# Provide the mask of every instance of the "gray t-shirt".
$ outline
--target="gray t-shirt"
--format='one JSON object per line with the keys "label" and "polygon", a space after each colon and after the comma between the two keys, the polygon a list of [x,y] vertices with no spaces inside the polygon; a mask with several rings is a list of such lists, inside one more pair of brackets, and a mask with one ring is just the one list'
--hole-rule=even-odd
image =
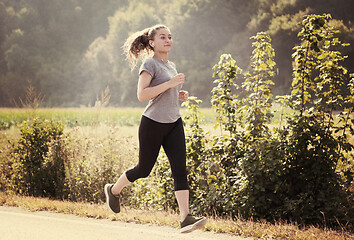
{"label": "gray t-shirt", "polygon": [[[177,121],[181,116],[180,112],[179,93],[183,85],[181,84],[177,86],[169,89],[155,97],[149,100],[149,102],[143,114],[145,116],[157,122],[164,123],[172,123]],[[170,61],[166,62],[161,61],[154,58],[147,58],[141,66],[139,71],[139,75],[144,71],[148,72],[152,77],[150,87],[156,86],[163,83],[168,81],[177,74],[176,67],[174,63]]]}

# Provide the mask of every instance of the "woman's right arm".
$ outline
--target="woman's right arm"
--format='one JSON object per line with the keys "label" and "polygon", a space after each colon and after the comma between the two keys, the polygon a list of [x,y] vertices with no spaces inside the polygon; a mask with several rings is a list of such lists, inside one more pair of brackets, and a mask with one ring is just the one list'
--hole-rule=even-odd
{"label": "woman's right arm", "polygon": [[150,87],[150,82],[151,84],[152,77],[148,72],[144,71],[140,74],[139,78],[137,92],[137,96],[139,101],[142,102],[148,100],[157,96],[168,89],[176,86],[180,84],[184,83],[184,74],[180,73],[175,76],[168,81],[153,87]]}

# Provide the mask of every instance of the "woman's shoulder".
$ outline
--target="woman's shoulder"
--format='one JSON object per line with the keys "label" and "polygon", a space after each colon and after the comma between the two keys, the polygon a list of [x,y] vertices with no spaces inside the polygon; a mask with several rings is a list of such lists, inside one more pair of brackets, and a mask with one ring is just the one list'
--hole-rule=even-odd
{"label": "woman's shoulder", "polygon": [[155,59],[150,57],[149,57],[143,60],[145,61],[142,62],[142,66],[143,65],[147,64],[150,65],[154,64],[155,66],[156,63]]}
{"label": "woman's shoulder", "polygon": [[155,59],[150,58],[146,58],[142,63],[139,70],[139,74],[140,74],[144,71],[146,71],[152,76],[154,76],[154,74],[156,71],[156,64],[154,60]]}

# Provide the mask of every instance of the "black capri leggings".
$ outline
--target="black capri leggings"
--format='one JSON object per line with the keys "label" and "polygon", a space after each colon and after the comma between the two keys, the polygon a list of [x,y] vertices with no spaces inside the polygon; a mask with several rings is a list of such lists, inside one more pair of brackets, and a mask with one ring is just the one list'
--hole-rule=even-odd
{"label": "black capri leggings", "polygon": [[162,145],[169,160],[174,180],[174,191],[183,190],[188,190],[187,174],[186,169],[186,150],[184,130],[182,120],[180,117],[175,123],[160,123],[152,120],[144,116],[142,116],[139,128],[139,160],[138,165],[126,172],[126,176],[131,183],[140,178],[144,178],[148,176],[156,162],[161,147]]}

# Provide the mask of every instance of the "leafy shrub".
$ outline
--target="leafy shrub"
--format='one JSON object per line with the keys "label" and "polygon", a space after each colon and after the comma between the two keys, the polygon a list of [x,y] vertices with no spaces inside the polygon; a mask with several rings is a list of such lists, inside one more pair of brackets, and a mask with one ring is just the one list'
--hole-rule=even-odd
{"label": "leafy shrub", "polygon": [[51,143],[57,141],[63,133],[63,124],[59,122],[55,122],[48,120],[41,120],[35,117],[34,119],[23,122],[19,127],[21,138],[16,141],[13,145],[12,164],[13,173],[12,178],[13,183],[12,186],[15,191],[28,195],[37,196],[46,196],[57,197],[57,191],[62,191],[63,185],[64,173],[64,164],[61,158],[57,158],[56,161],[47,161],[46,156],[50,149]]}
{"label": "leafy shrub", "polygon": [[[344,225],[353,221],[353,202],[348,201],[350,193],[349,189],[344,188],[343,180],[336,170],[339,162],[343,161],[348,153],[353,150],[353,146],[349,142],[348,133],[353,134],[353,121],[350,116],[353,111],[353,96],[344,97],[343,89],[346,84],[347,70],[339,64],[344,59],[339,51],[331,50],[340,46],[346,46],[333,36],[339,32],[328,26],[329,15],[307,15],[301,23],[302,29],[298,35],[301,41],[300,45],[294,48],[295,51],[293,55],[295,65],[291,96],[288,97],[288,105],[297,112],[288,117],[288,123],[285,128],[287,145],[285,160],[286,170],[286,176],[285,181],[289,189],[286,193],[286,204],[283,208],[284,214],[293,220],[305,223],[321,223],[333,225],[339,222]],[[348,85],[348,92],[353,92],[351,79]],[[333,115],[337,111],[342,111],[338,116]],[[353,173],[348,173],[351,180]],[[323,222],[325,218],[327,222]]]}
{"label": "leafy shrub", "polygon": [[[218,214],[235,216],[239,214],[245,217],[255,217],[271,219],[276,214],[276,208],[280,203],[280,197],[276,194],[281,185],[280,177],[282,149],[280,141],[272,136],[268,128],[272,115],[270,109],[272,101],[271,85],[273,85],[272,78],[275,74],[274,51],[270,44],[270,37],[264,33],[258,33],[253,44],[255,48],[251,60],[252,71],[244,74],[229,55],[221,55],[220,62],[213,68],[216,70],[214,76],[222,77],[214,81],[219,84],[213,89],[213,99],[220,93],[234,93],[225,98],[233,106],[226,109],[234,109],[228,112],[233,123],[241,128],[234,127],[229,135],[224,135],[220,138],[213,138],[218,144],[214,143],[210,150],[212,156],[219,156],[221,170],[224,174],[223,181],[218,184],[224,186],[222,190],[223,194],[219,196],[224,200],[219,201]],[[237,82],[237,74],[242,74],[241,80],[238,84],[220,85],[220,81]],[[218,109],[226,105],[218,96],[219,102],[213,100],[213,105]],[[221,123],[227,127],[229,123],[225,121]],[[218,90],[221,88],[232,88],[229,90]]]}
{"label": "leafy shrub", "polygon": [[13,170],[11,165],[12,161],[9,157],[12,154],[13,150],[11,142],[18,137],[13,136],[13,134],[10,134],[0,131],[0,191],[4,192],[9,191],[12,187],[12,183],[11,178],[13,174]]}
{"label": "leafy shrub", "polygon": [[21,194],[62,199],[66,199],[74,201],[101,202],[105,200],[103,190],[104,184],[114,182],[122,172],[123,170],[127,169],[135,155],[132,153],[136,147],[126,138],[122,138],[117,133],[118,129],[111,127],[92,127],[93,133],[86,131],[84,135],[80,128],[76,127],[66,134],[63,133],[63,125],[59,122],[35,118],[34,120],[25,121],[19,126],[20,134],[20,138],[12,142],[12,146],[8,151],[12,156],[10,159],[1,157],[0,166],[2,166],[0,175],[4,177],[0,183],[3,191],[11,190]]}

